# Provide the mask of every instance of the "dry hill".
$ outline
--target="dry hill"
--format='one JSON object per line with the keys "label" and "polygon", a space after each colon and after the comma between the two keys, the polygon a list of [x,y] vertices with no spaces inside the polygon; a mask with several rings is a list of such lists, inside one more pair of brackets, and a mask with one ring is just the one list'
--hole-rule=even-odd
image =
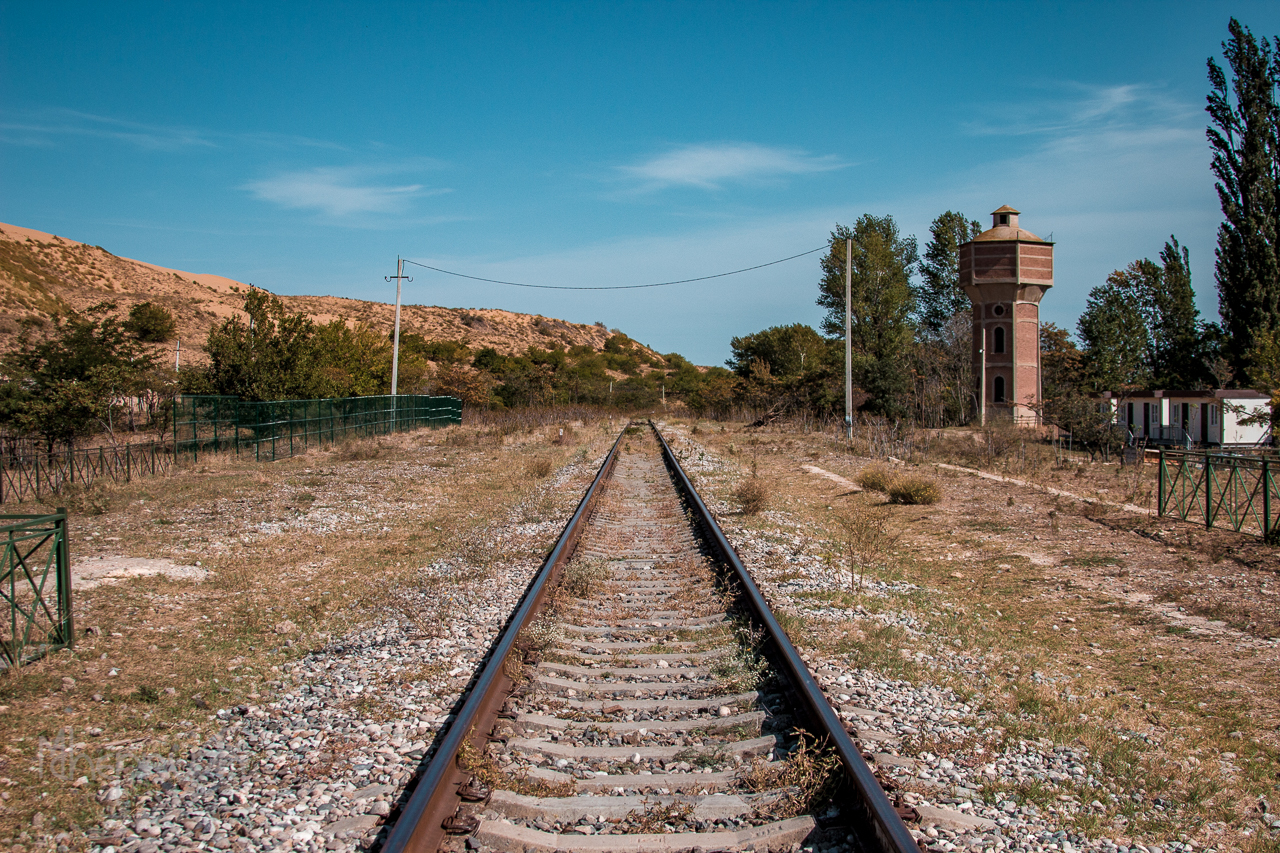
{"label": "dry hill", "polygon": [[[0,223],[0,303],[5,308],[0,320],[0,352],[9,348],[24,317],[46,318],[69,309],[78,311],[107,300],[115,302],[122,312],[145,300],[162,305],[174,313],[185,364],[206,362],[204,347],[210,329],[227,318],[242,314],[243,294],[248,285],[221,276],[183,272],[113,255],[105,249],[26,228]],[[602,325],[583,325],[550,318],[491,309],[459,309],[412,305],[402,307],[402,331],[419,333],[429,340],[459,340],[474,348],[490,346],[505,354],[521,353],[531,345],[542,347],[585,345],[600,351],[611,332]],[[280,296],[290,310],[306,313],[322,324],[338,318],[350,324],[363,323],[388,333],[393,325],[394,305],[328,296]]]}

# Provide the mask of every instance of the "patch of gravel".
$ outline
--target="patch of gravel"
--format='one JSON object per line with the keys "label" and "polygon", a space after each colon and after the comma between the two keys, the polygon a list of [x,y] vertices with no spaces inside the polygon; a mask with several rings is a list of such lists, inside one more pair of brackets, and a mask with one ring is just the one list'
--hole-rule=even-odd
{"label": "patch of gravel", "polygon": [[[1170,813],[1176,805],[1115,786],[1083,746],[1008,736],[997,713],[982,710],[984,688],[995,684],[994,663],[934,641],[931,653],[915,652],[912,660],[922,668],[959,673],[975,694],[966,702],[945,686],[891,678],[816,654],[804,654],[833,706],[875,761],[876,774],[899,790],[902,804],[917,807],[924,819],[908,824],[914,837],[940,853],[959,850],[1031,853],[1094,851],[1104,853],[1215,853],[1216,847],[1196,845],[1187,839],[1157,845],[1086,836],[1064,827],[1081,815],[1103,815],[1121,803],[1132,812]],[[883,600],[877,610],[831,608],[800,593],[845,590],[849,584],[848,571],[834,568],[823,553],[837,550],[818,531],[796,523],[786,512],[770,510],[760,514],[775,530],[767,533],[737,525],[735,507],[715,495],[728,495],[742,472],[679,427],[662,427],[685,469],[696,476],[699,490],[772,605],[803,615],[816,630],[848,631],[869,620],[892,625],[914,638],[929,639],[929,626],[916,615],[894,605],[895,600],[922,589],[910,583],[872,581],[863,586],[859,595]],[[1033,782],[1046,791],[1050,806],[1021,803],[994,792]],[[1058,684],[1070,694],[1071,675],[1031,674],[1033,682]],[[917,743],[938,743],[956,747],[947,756],[912,748]],[[1123,817],[1111,824],[1117,837],[1127,837]],[[1092,788],[1098,797],[1085,801],[1079,793]],[[1147,738],[1138,732],[1120,732],[1120,737]]]}
{"label": "patch of gravel", "polygon": [[[353,850],[371,845],[394,819],[406,788],[461,701],[463,691],[541,562],[537,558],[559,534],[562,522],[602,462],[598,459],[572,462],[542,483],[533,496],[511,510],[505,522],[491,526],[467,553],[420,569],[421,585],[401,591],[394,615],[342,638],[288,666],[270,686],[278,693],[265,703],[217,709],[210,719],[220,723],[217,734],[182,754],[143,757],[132,770],[106,784],[97,795],[112,815],[89,835],[96,853],[152,853],[183,850]],[[530,516],[545,510],[546,520],[532,520]]]}

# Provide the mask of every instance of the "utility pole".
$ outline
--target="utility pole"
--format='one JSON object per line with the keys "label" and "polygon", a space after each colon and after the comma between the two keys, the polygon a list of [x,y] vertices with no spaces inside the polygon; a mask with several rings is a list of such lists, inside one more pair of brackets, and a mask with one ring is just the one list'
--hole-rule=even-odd
{"label": "utility pole", "polygon": [[985,423],[986,407],[985,403],[986,389],[986,329],[984,324],[981,330],[981,345],[979,350],[980,362],[980,381],[979,394],[980,426],[985,428]]}
{"label": "utility pole", "polygon": [[180,372],[180,365],[181,343],[179,338],[176,343],[175,358],[175,372]]}
{"label": "utility pole", "polygon": [[851,238],[846,238],[845,291],[845,322],[844,326],[845,348],[845,414],[846,440],[851,441],[852,437],[853,405],[852,400],[852,361],[851,326]]}
{"label": "utility pole", "polygon": [[394,279],[397,283],[394,322],[393,345],[393,371],[391,389],[391,394],[393,398],[397,395],[398,381],[398,354],[400,338],[400,327],[401,305],[402,282],[413,280],[403,275],[403,259],[397,255],[397,274],[393,277],[384,277],[388,282]]}

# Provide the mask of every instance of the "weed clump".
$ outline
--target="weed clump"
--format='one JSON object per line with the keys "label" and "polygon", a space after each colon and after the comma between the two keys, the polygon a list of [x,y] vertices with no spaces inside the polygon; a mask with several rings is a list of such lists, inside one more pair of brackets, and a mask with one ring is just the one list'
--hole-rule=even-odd
{"label": "weed clump", "polygon": [[538,457],[529,461],[526,466],[526,471],[532,478],[539,479],[543,479],[549,476],[554,469],[553,462],[548,458],[542,457]]}
{"label": "weed clump", "polygon": [[891,483],[887,491],[890,501],[894,503],[914,505],[929,505],[937,503],[942,497],[941,489],[937,482],[931,478],[915,475],[909,475],[898,478]]}
{"label": "weed clump", "polygon": [[858,482],[863,488],[884,493],[888,492],[894,480],[894,474],[884,465],[876,464],[863,468],[858,477]]}
{"label": "weed clump", "polygon": [[742,483],[734,492],[734,496],[744,515],[755,515],[764,510],[768,505],[769,493],[765,483],[757,476],[753,475]]}
{"label": "weed clump", "polygon": [[607,561],[600,558],[584,558],[571,561],[564,569],[561,588],[568,595],[579,598],[587,598],[605,581],[610,577],[611,573]]}

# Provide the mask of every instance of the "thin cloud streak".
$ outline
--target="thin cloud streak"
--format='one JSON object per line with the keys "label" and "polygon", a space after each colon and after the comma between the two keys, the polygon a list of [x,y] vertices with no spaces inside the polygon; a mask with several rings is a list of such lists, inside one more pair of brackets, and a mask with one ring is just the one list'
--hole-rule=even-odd
{"label": "thin cloud streak", "polygon": [[0,141],[11,144],[36,147],[52,146],[60,138],[81,137],[111,140],[149,151],[238,147],[283,149],[310,148],[346,150],[343,145],[302,136],[269,132],[227,133],[183,126],[157,125],[53,107],[19,118],[12,117],[0,121]]}
{"label": "thin cloud streak", "polygon": [[340,167],[319,167],[306,170],[286,172],[272,177],[247,183],[241,187],[258,199],[286,208],[318,211],[333,217],[344,217],[356,214],[402,212],[412,199],[452,192],[446,188],[427,189],[421,184],[386,185],[370,181],[375,175],[406,170],[402,168]]}
{"label": "thin cloud streak", "polygon": [[770,147],[752,143],[722,143],[684,146],[634,165],[617,167],[624,175],[639,180],[643,189],[654,190],[672,186],[685,186],[706,189],[718,189],[729,182],[755,182],[787,176],[824,172],[843,168],[847,165],[832,155],[814,156],[799,150]]}

